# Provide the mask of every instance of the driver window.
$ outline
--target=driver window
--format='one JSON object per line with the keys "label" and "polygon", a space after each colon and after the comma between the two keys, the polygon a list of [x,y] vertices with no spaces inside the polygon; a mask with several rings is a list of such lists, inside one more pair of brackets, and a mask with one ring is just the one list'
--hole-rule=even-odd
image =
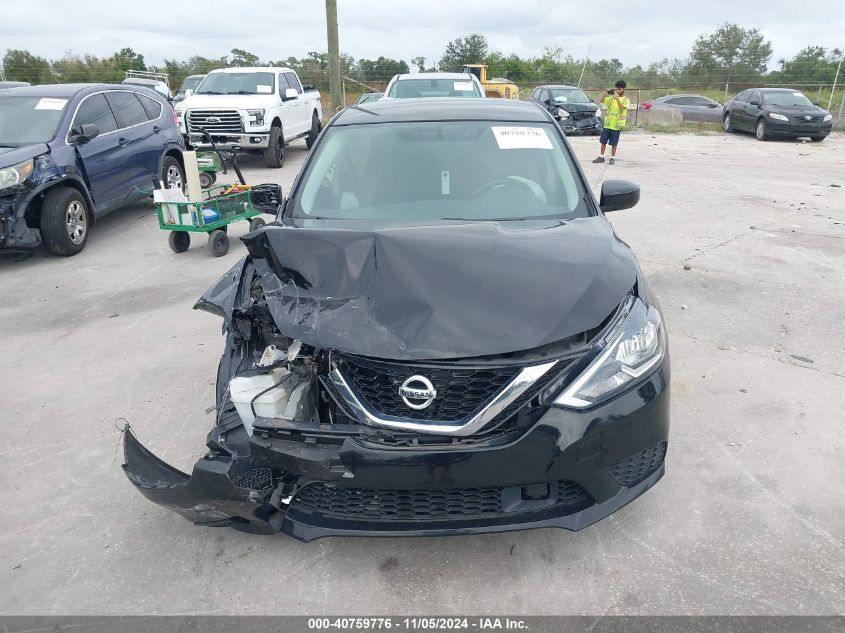
{"label": "driver window", "polygon": [[278,75],[279,93],[279,97],[284,97],[286,90],[290,87],[287,81],[285,74],[281,73]]}
{"label": "driver window", "polygon": [[81,124],[91,124],[96,125],[99,130],[100,134],[103,134],[117,130],[117,122],[103,94],[99,93],[91,96],[85,99],[80,106],[74,119],[71,129],[73,133],[79,133]]}

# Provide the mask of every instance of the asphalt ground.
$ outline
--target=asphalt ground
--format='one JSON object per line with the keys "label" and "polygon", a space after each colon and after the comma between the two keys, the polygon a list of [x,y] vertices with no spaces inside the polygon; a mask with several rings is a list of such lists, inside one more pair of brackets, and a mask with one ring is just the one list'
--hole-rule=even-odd
{"label": "asphalt ground", "polygon": [[[598,146],[595,137],[571,140],[594,189],[613,176],[640,183],[643,197],[636,208],[608,215],[619,235],[632,246],[665,313],[672,355],[672,425],[666,476],[653,490],[612,516],[578,533],[550,529],[479,536],[395,539],[330,538],[304,544],[287,537],[257,537],[227,529],[199,528],[143,498],[120,471],[118,420],[128,420],[143,443],[172,464],[188,472],[202,451],[212,421],[213,381],[223,342],[217,317],[190,309],[197,297],[245,253],[237,239],[248,226],[231,226],[232,248],[226,257],[213,258],[203,238],[182,254],[172,254],[149,201],[111,214],[95,225],[83,254],[65,260],[40,251],[27,255],[0,254],[2,349],[0,356],[0,452],[4,474],[0,488],[0,614],[440,614],[481,613],[546,614],[836,614],[845,612],[845,461],[843,457],[845,278],[845,139],[839,134],[821,144],[757,141],[750,136],[625,133],[616,166],[591,164]],[[300,144],[291,147],[283,170],[264,170],[258,157],[245,157],[244,172],[250,182],[276,181],[287,190],[307,152]]]}

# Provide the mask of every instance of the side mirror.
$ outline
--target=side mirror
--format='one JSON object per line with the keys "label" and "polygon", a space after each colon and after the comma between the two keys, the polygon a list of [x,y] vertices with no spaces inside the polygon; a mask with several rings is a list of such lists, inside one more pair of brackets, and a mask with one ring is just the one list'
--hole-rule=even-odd
{"label": "side mirror", "polygon": [[74,143],[84,144],[96,138],[100,133],[99,128],[93,124],[82,124],[76,132],[71,137],[71,141]]}
{"label": "side mirror", "polygon": [[616,211],[634,207],[638,202],[640,198],[640,189],[639,185],[628,181],[620,180],[607,180],[602,185],[599,204],[602,211],[606,213],[612,211]]}
{"label": "side mirror", "polygon": [[285,101],[295,99],[297,98],[299,94],[297,90],[293,88],[287,88],[284,95],[281,100]]}
{"label": "side mirror", "polygon": [[750,105],[759,107],[760,106],[760,102],[756,100],[750,100],[749,103]]}

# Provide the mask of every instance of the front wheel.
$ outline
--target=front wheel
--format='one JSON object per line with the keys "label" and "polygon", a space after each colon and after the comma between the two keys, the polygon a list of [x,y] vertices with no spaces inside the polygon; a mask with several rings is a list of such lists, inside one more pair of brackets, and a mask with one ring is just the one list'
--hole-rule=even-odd
{"label": "front wheel", "polygon": [[263,153],[265,167],[270,168],[280,168],[284,165],[285,155],[285,148],[283,135],[280,127],[275,126],[271,128],[268,146]]}
{"label": "front wheel", "polygon": [[168,240],[169,246],[174,253],[181,253],[187,251],[190,245],[190,233],[183,231],[171,231]]}
{"label": "front wheel", "polygon": [[220,257],[226,255],[229,249],[229,240],[227,234],[220,230],[215,230],[210,232],[208,237],[209,245],[213,255],[216,257]]}
{"label": "front wheel", "polygon": [[826,136],[814,136],[810,138],[812,142],[821,142],[825,140]]}
{"label": "front wheel", "polygon": [[89,224],[89,214],[86,202],[81,193],[75,189],[68,187],[55,187],[48,192],[43,200],[40,221],[41,232],[49,249],[53,254],[63,256],[72,256],[82,251],[87,241]]}
{"label": "front wheel", "polygon": [[308,135],[306,139],[306,145],[309,150],[312,147],[316,140],[320,132],[321,126],[320,121],[318,117],[316,111],[312,117],[312,121],[311,128]]}
{"label": "front wheel", "polygon": [[765,120],[761,118],[758,121],[755,128],[755,132],[756,138],[760,141],[768,141],[768,135]]}
{"label": "front wheel", "polygon": [[733,125],[730,113],[726,113],[723,117],[723,130],[727,133],[732,133],[735,129]]}

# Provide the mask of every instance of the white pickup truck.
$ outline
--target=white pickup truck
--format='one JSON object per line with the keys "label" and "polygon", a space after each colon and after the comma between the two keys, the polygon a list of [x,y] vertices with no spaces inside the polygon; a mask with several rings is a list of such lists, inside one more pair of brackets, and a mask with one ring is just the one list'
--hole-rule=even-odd
{"label": "white pickup truck", "polygon": [[174,107],[187,147],[204,148],[211,146],[199,131],[204,129],[218,146],[246,151],[259,151],[263,153],[265,166],[278,168],[284,164],[285,145],[298,138],[305,138],[309,149],[318,136],[322,125],[322,112],[319,92],[310,87],[304,89],[296,72],[285,67],[243,67],[212,70],[193,93]]}

